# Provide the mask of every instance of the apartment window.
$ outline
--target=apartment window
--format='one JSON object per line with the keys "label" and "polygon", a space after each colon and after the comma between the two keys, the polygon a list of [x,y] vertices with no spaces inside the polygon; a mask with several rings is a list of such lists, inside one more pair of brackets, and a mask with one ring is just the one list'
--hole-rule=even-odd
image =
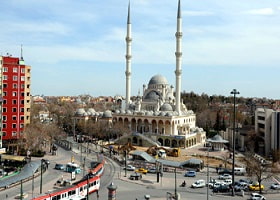
{"label": "apartment window", "polygon": [[6,128],[6,123],[3,123],[2,126],[2,128]]}
{"label": "apartment window", "polygon": [[13,92],[12,95],[13,96],[17,96],[17,92]]}
{"label": "apartment window", "polygon": [[7,112],[7,108],[5,106],[3,109],[3,112]]}
{"label": "apartment window", "polygon": [[24,120],[24,116],[20,116],[20,120],[23,121]]}
{"label": "apartment window", "polygon": [[6,136],[6,132],[2,132],[3,136]]}
{"label": "apartment window", "polygon": [[7,88],[7,84],[3,84],[3,88]]}
{"label": "apartment window", "polygon": [[22,91],[21,96],[24,97],[24,92],[23,93]]}
{"label": "apartment window", "polygon": [[24,104],[24,100],[21,100],[21,104]]}
{"label": "apartment window", "polygon": [[25,69],[23,68],[21,68],[21,73],[25,73]]}
{"label": "apartment window", "polygon": [[21,76],[21,81],[25,81],[25,76]]}
{"label": "apartment window", "polygon": [[12,136],[16,137],[15,136],[18,134],[16,132],[12,132]]}
{"label": "apartment window", "polygon": [[24,112],[24,108],[20,108],[20,112]]}
{"label": "apartment window", "polygon": [[12,112],[17,112],[17,108],[13,107],[15,108],[12,108]]}
{"label": "apartment window", "polygon": [[14,104],[17,104],[17,100],[12,100],[13,105]]}
{"label": "apartment window", "polygon": [[12,120],[17,120],[17,118],[14,114],[12,117]]}
{"label": "apartment window", "polygon": [[21,84],[21,88],[24,89],[25,87],[25,85],[23,84]]}
{"label": "apartment window", "polygon": [[3,80],[8,80],[7,75],[3,75]]}
{"label": "apartment window", "polygon": [[7,120],[7,116],[3,116],[3,121],[6,121]]}
{"label": "apartment window", "polygon": [[17,127],[15,122],[14,124],[13,122],[12,127],[12,128],[16,128]]}
{"label": "apartment window", "polygon": [[20,128],[24,128],[24,124],[20,124]]}
{"label": "apartment window", "polygon": [[7,104],[7,100],[5,98],[3,101],[3,104]]}
{"label": "apartment window", "polygon": [[18,72],[18,68],[13,68],[13,72],[16,73]]}
{"label": "apartment window", "polygon": [[7,92],[3,92],[3,96],[7,96]]}
{"label": "apartment window", "polygon": [[6,67],[4,67],[3,70],[3,72],[8,72],[8,68]]}
{"label": "apartment window", "polygon": [[16,89],[17,88],[17,84],[13,84],[13,88]]}

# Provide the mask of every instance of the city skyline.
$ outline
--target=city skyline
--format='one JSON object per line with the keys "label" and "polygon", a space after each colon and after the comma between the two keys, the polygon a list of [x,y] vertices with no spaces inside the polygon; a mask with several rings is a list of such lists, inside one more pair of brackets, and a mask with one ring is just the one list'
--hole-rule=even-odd
{"label": "city skyline", "polygon": [[[26,64],[32,67],[31,87],[32,95],[39,95],[43,94],[48,96],[89,94],[95,96],[104,96],[125,95],[125,48],[127,9],[129,1],[113,0],[104,1],[86,0],[81,2],[72,0],[48,1],[24,0],[26,1],[13,0],[3,2],[1,8],[0,54],[4,56],[8,54],[20,58],[21,45],[23,45],[23,56]],[[181,0],[183,37],[182,52],[182,91],[218,95],[230,96],[230,92],[235,88],[240,92],[240,96],[249,97],[257,97],[278,98],[279,87],[276,81],[280,70],[278,64],[280,59],[277,54],[280,47],[280,40],[277,33],[280,33],[278,22],[280,17],[280,2],[273,0],[263,1],[259,0],[237,1],[205,0]],[[132,45],[131,86],[131,95],[137,95],[143,84],[147,85],[151,77],[157,74],[165,76],[170,84],[175,86],[175,76],[174,72],[176,63],[175,57],[177,0],[157,0],[153,1],[143,0],[135,1],[131,0]]]}

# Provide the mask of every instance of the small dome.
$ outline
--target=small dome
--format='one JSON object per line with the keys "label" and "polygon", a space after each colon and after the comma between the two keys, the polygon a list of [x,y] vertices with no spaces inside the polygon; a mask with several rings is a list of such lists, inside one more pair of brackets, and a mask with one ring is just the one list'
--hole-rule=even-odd
{"label": "small dome", "polygon": [[102,117],[105,118],[112,118],[112,115],[111,111],[107,110],[103,113]]}
{"label": "small dome", "polygon": [[89,108],[88,110],[89,111],[87,112],[92,114],[96,112],[93,108]]}
{"label": "small dome", "polygon": [[173,111],[173,110],[172,106],[168,103],[164,103],[160,108],[160,111]]}
{"label": "small dome", "polygon": [[152,77],[149,82],[149,85],[154,84],[162,84],[167,85],[168,83],[166,78],[161,75],[156,75]]}
{"label": "small dome", "polygon": [[144,100],[148,100],[157,101],[159,99],[160,95],[155,91],[152,91],[148,93],[144,98]]}
{"label": "small dome", "polygon": [[82,108],[79,108],[76,112],[77,115],[81,115],[82,116],[85,112],[86,111]]}

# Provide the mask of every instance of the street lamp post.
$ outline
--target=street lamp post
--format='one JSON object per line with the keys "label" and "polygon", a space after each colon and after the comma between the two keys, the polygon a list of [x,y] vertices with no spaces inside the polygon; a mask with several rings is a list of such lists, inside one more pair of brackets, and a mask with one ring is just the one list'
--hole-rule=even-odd
{"label": "street lamp post", "polygon": [[177,187],[177,178],[176,173],[177,175],[176,170],[176,166],[174,171],[175,173],[175,192],[174,190],[175,194],[175,200],[178,200]]}
{"label": "street lamp post", "polygon": [[233,128],[232,143],[233,147],[232,164],[232,196],[236,195],[235,194],[234,191],[235,173],[234,175],[235,159],[235,133],[236,129],[235,125],[236,117],[236,95],[239,94],[241,94],[235,89],[233,89],[231,93],[232,95],[233,93],[234,101],[233,118]]}
{"label": "street lamp post", "polygon": [[207,185],[208,183],[207,188],[207,200],[209,200],[209,147],[207,147]]}
{"label": "street lamp post", "polygon": [[42,194],[42,181],[43,167],[43,159],[41,159],[41,171],[40,178],[41,176],[40,183],[40,194]]}

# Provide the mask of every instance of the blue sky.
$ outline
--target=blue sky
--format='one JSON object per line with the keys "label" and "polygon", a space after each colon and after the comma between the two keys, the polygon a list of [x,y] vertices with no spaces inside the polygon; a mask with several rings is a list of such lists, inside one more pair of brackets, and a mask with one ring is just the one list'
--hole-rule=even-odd
{"label": "blue sky", "polygon": [[[0,54],[4,55],[8,53],[20,58],[20,47],[22,43],[25,63],[32,66],[32,95],[70,95],[89,94],[95,96],[107,95],[105,96],[125,95],[125,50],[126,24],[128,0],[31,0],[11,0],[1,2],[0,13]],[[280,71],[280,0],[181,0],[183,26],[182,91],[208,94],[229,96],[231,91],[235,88],[240,92],[240,96],[249,97],[263,97],[279,99],[280,87],[278,83]],[[165,76],[170,84],[175,86],[175,60],[177,0],[131,0],[132,46],[132,95],[137,95],[143,84],[147,84],[152,76],[158,74]]]}

